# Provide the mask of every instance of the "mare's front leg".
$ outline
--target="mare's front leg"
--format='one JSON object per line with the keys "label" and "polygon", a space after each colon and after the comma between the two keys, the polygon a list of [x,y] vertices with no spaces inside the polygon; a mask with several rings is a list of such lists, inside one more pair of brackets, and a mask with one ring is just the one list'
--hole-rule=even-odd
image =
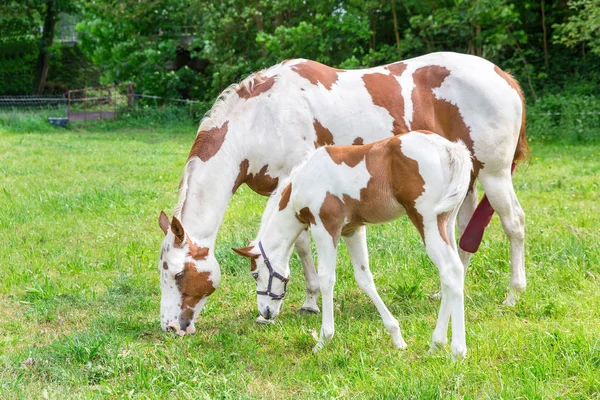
{"label": "mare's front leg", "polygon": [[380,297],[378,293],[369,267],[368,252],[366,237],[366,227],[362,226],[354,231],[351,235],[343,236],[345,242],[353,264],[355,279],[362,291],[368,295],[375,305],[379,312],[385,326],[391,335],[394,345],[398,348],[403,349],[408,346],[402,337],[398,322],[390,312]]}
{"label": "mare's front leg", "polygon": [[317,249],[318,259],[318,275],[322,298],[322,325],[319,339],[313,349],[314,354],[323,348],[325,344],[331,340],[334,334],[334,322],[333,291],[336,279],[337,240],[333,239],[331,235],[327,232],[322,225],[317,225],[312,228],[313,237]]}
{"label": "mare's front leg", "polygon": [[316,313],[320,312],[317,302],[320,293],[319,280],[312,256],[310,246],[310,236],[307,230],[304,230],[299,236],[295,243],[295,249],[301,261],[303,269],[306,285],[306,298],[303,305],[300,310],[303,312]]}

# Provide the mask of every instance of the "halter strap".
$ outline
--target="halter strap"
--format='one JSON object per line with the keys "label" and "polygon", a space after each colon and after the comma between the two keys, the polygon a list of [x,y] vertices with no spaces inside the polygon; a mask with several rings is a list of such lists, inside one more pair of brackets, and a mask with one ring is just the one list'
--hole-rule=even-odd
{"label": "halter strap", "polygon": [[[259,249],[269,272],[269,277],[268,286],[266,291],[256,291],[257,295],[265,295],[270,297],[275,300],[281,300],[285,297],[287,289],[287,284],[290,279],[284,277],[273,269],[267,256],[263,249],[261,241],[258,242]],[[279,294],[275,294],[271,292],[272,282],[274,277],[278,279],[284,283],[283,293]]]}

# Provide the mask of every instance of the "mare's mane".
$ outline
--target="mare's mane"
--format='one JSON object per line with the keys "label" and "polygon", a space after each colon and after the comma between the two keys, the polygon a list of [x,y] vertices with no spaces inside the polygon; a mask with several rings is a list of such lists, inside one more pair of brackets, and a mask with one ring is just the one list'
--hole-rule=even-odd
{"label": "mare's mane", "polygon": [[[238,99],[237,93],[241,90],[245,90],[249,93],[253,92],[254,87],[263,83],[266,79],[265,74],[274,75],[270,72],[278,68],[283,64],[277,64],[268,68],[252,73],[240,82],[232,84],[228,87],[218,96],[210,110],[206,112],[200,122],[199,128],[196,137],[206,131],[215,126],[216,121],[221,120],[232,108],[236,104]],[[186,163],[179,186],[179,200],[172,214],[180,219],[182,211],[186,198],[189,179],[189,166],[191,161],[196,159],[191,157]]]}

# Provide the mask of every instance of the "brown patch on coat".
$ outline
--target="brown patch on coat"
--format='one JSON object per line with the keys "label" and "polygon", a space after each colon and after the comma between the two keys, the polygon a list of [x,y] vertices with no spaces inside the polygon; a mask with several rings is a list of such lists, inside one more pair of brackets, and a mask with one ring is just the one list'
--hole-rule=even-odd
{"label": "brown patch on coat", "polygon": [[165,270],[169,270],[167,269],[169,268],[167,262],[165,262],[167,261],[163,262],[162,268]]}
{"label": "brown patch on coat", "polygon": [[176,278],[176,283],[182,298],[181,310],[184,310],[195,307],[198,302],[203,298],[208,296],[214,292],[215,288],[212,281],[210,279],[210,272],[206,271],[198,272],[193,262],[189,262],[184,264],[183,274],[180,278]]}
{"label": "brown patch on coat", "polygon": [[363,145],[363,138],[361,137],[356,137],[353,142],[352,145]]}
{"label": "brown patch on coat", "polygon": [[308,207],[305,207],[301,209],[300,208],[299,212],[295,215],[298,220],[304,224],[309,225],[315,225],[316,223],[314,215],[312,213]]}
{"label": "brown patch on coat", "polygon": [[261,195],[266,196],[270,195],[277,187],[278,183],[278,177],[274,178],[267,174],[268,165],[264,165],[257,174],[248,173],[249,165],[249,160],[245,159],[240,163],[240,170],[232,188],[232,193],[235,193],[241,184],[246,183],[252,190]]}
{"label": "brown patch on coat", "polygon": [[360,148],[354,148],[351,146],[336,146],[334,147],[326,147],[325,149],[328,153],[330,157],[335,163],[339,165],[342,163],[344,163],[350,167],[353,168],[361,162],[365,157],[365,151]]}
{"label": "brown patch on coat", "polygon": [[459,139],[463,141],[473,155],[473,162],[472,183],[477,176],[479,171],[484,165],[474,155],[473,141],[470,135],[470,128],[466,125],[460,112],[457,106],[443,99],[436,98],[433,91],[441,86],[444,81],[450,74],[449,70],[440,66],[428,66],[417,69],[413,75],[415,86],[412,92],[413,109],[413,119],[411,123],[412,130],[423,129],[433,131],[449,140],[454,142]]}
{"label": "brown patch on coat", "polygon": [[404,99],[402,95],[402,89],[396,78],[393,75],[377,73],[363,75],[363,79],[365,86],[375,105],[385,108],[395,121],[393,121],[392,134],[397,135],[408,131],[404,118]]}
{"label": "brown patch on coat", "polygon": [[240,98],[249,99],[260,95],[266,92],[271,89],[274,84],[276,80],[274,76],[266,78],[261,74],[259,72],[255,78],[246,85],[246,84],[240,86],[236,91]]}
{"label": "brown patch on coat", "polygon": [[197,156],[204,162],[205,162],[214,156],[220,149],[225,139],[227,133],[229,121],[225,121],[221,127],[214,127],[207,131],[200,131],[196,137],[196,138],[189,155],[188,160],[193,157]]}
{"label": "brown patch on coat", "polygon": [[340,198],[328,192],[327,192],[319,212],[319,217],[325,228],[332,238],[334,247],[337,247],[338,242],[344,218],[344,204]]}
{"label": "brown patch on coat", "polygon": [[387,69],[394,75],[400,77],[405,70],[406,70],[407,66],[408,65],[402,62],[398,62],[396,63],[390,64],[386,66],[386,70]]}
{"label": "brown patch on coat", "polygon": [[498,67],[494,65],[494,69],[497,74],[508,83],[510,87],[514,89],[520,97],[522,105],[522,118],[519,137],[513,160],[515,162],[528,159],[530,155],[530,148],[526,139],[526,103],[522,89],[512,75],[502,70]]}
{"label": "brown patch on coat", "polygon": [[440,235],[446,244],[451,245],[450,241],[447,235],[447,227],[448,221],[450,217],[450,213],[448,212],[446,213],[438,214],[437,219],[438,228]]}
{"label": "brown patch on coat", "polygon": [[186,242],[189,248],[188,255],[194,259],[194,260],[199,261],[205,260],[208,256],[209,252],[209,249],[205,247],[200,247],[195,244],[188,238],[186,238]]}
{"label": "brown patch on coat", "polygon": [[322,84],[327,90],[331,90],[333,85],[338,79],[338,73],[343,71],[325,65],[314,61],[309,60],[292,66],[291,69],[302,77],[306,79],[311,83],[315,85]]}
{"label": "brown patch on coat", "polygon": [[317,139],[314,143],[315,148],[327,145],[334,145],[334,141],[332,133],[325,127],[315,118],[313,124]]}
{"label": "brown patch on coat", "polygon": [[403,209],[414,224],[422,238],[424,238],[423,219],[420,213],[415,208],[416,199],[423,193],[425,183],[419,172],[417,161],[406,157],[401,150],[401,143],[398,137],[392,137],[378,142],[361,146],[345,146],[326,148],[334,161],[339,164],[343,162],[351,166],[357,165],[360,160],[366,159],[366,167],[371,177],[366,186],[360,190],[359,200],[343,194],[342,199],[328,193],[319,214],[327,231],[332,235],[332,239],[337,243],[340,230],[342,235],[347,236],[360,226],[367,224],[375,224],[389,221],[397,218],[403,213]]}
{"label": "brown patch on coat", "polygon": [[283,189],[282,194],[279,203],[279,209],[280,211],[286,208],[289,202],[292,190],[292,184],[290,183]]}

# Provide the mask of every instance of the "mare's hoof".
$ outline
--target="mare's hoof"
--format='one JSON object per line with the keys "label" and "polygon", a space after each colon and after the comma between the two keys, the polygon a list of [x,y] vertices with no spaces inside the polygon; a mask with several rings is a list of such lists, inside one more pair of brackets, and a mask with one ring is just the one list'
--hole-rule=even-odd
{"label": "mare's hoof", "polygon": [[307,307],[303,307],[298,310],[299,315],[300,314],[318,314],[320,313],[320,309],[319,308]]}

